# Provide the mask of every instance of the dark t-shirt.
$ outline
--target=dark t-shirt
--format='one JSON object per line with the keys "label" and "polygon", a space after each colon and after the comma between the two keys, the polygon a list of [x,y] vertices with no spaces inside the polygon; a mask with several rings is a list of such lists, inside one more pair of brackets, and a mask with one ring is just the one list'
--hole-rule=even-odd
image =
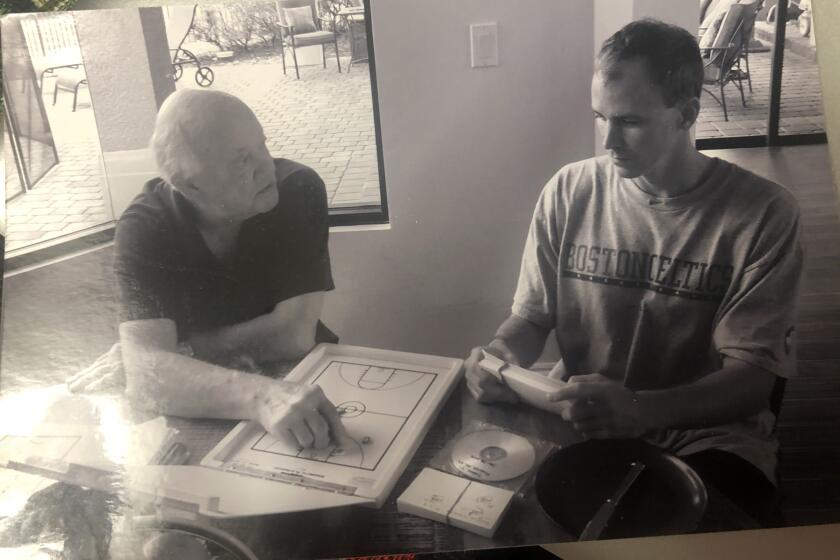
{"label": "dark t-shirt", "polygon": [[333,289],[328,246],[328,219],[325,186],[320,177],[310,168],[289,160],[275,159],[275,165],[279,202],[271,211],[247,219],[243,224],[232,261],[224,264],[208,249],[195,223],[195,211],[184,196],[160,178],[149,181],[123,214],[117,225],[115,243],[115,267],[120,303],[120,322],[143,319],[170,318],[176,323],[179,340],[184,340],[194,333],[246,321],[271,312],[277,303],[302,294]]}

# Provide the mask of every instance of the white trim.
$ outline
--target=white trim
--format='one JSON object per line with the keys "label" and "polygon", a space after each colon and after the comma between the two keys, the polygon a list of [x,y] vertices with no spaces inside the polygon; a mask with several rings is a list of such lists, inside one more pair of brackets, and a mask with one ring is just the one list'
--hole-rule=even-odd
{"label": "white trim", "polygon": [[[115,227],[116,221],[111,219],[103,223],[95,226],[87,227],[78,231],[62,235],[49,239],[12,250],[6,250],[5,255],[6,260],[28,254],[35,251],[45,249],[93,234],[102,232]],[[5,244],[8,246],[8,237]]]}
{"label": "white trim", "polygon": [[99,250],[103,248],[112,246],[114,242],[110,241],[105,243],[57,257],[43,261],[8,272],[3,275],[4,279],[13,277],[17,275],[39,269],[51,265],[55,264]]}
{"label": "white trim", "polygon": [[331,233],[361,232],[372,231],[387,231],[391,229],[391,223],[386,223],[384,224],[363,224],[355,225],[333,226],[329,228]]}

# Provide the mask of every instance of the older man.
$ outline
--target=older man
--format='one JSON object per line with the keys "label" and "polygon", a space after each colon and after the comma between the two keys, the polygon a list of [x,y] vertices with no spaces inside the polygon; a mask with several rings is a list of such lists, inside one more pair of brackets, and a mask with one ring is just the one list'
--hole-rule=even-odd
{"label": "older man", "polygon": [[299,385],[244,371],[242,365],[298,358],[331,334],[319,321],[325,291],[333,289],[327,243],[328,229],[325,186],[315,171],[293,161],[271,158],[260,123],[250,109],[238,99],[222,92],[185,90],[171,94],[159,111],[151,144],[161,177],[148,182],[119,220],[115,241],[115,265],[121,312],[119,353],[126,379],[126,393],[132,400],[172,415],[256,420],[274,435],[302,447],[323,447],[344,434],[338,413],[317,386]]}
{"label": "older man", "polygon": [[[537,204],[526,243],[512,313],[485,350],[526,366],[536,361],[550,332],[554,330],[563,361],[556,369],[568,383],[550,398],[572,403],[562,415],[586,438],[643,437],[684,457],[708,483],[717,486],[761,520],[772,524],[777,443],[772,433],[774,418],[767,405],[776,381],[795,373],[794,321],[803,257],[798,206],[792,195],[783,188],[723,160],[708,157],[695,149],[690,132],[699,112],[704,69],[697,44],[688,31],[648,19],[628,24],[605,42],[597,58],[591,91],[593,111],[608,155],[565,165],[546,185]],[[476,348],[466,363],[469,387],[481,401],[516,401],[516,395],[476,365],[481,353]]]}

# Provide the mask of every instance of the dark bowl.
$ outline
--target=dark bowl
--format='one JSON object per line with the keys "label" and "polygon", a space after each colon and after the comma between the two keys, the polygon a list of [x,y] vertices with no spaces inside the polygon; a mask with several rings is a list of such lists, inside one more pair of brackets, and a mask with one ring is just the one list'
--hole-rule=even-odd
{"label": "dark bowl", "polygon": [[220,528],[213,527],[204,523],[185,520],[162,520],[153,515],[135,516],[126,530],[114,533],[108,556],[111,560],[138,560],[142,559],[167,560],[257,560],[257,556],[241,541],[235,536]]}
{"label": "dark bowl", "polygon": [[651,444],[638,440],[606,440],[588,441],[557,450],[550,454],[539,468],[535,484],[536,494],[543,511],[566,531],[577,537],[604,502],[615,493],[634,461],[643,463],[645,468],[619,502],[606,528],[599,538],[623,538],[687,533],[695,530],[705,511],[707,500],[705,485],[695,471],[675,456]]}

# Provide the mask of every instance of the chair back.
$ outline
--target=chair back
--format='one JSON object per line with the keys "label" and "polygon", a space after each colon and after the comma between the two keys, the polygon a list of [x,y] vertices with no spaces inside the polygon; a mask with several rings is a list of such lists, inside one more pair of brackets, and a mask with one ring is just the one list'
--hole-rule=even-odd
{"label": "chair back", "polygon": [[746,7],[753,13],[754,22],[754,12],[751,5],[733,4],[726,12],[712,46],[715,50],[710,51],[709,62],[719,67],[721,78],[727,75],[743,50],[748,39],[744,38],[745,19]]}
{"label": "chair back", "polygon": [[708,10],[710,6],[714,0],[701,0],[700,7],[700,16],[699,20],[701,24],[705,21],[707,14]]}
{"label": "chair back", "polygon": [[742,36],[745,49],[749,48],[749,43],[753,36],[755,23],[757,16],[763,5],[763,0],[755,0],[757,1],[747,4],[741,4],[745,6],[743,16],[743,27]]}
{"label": "chair back", "polygon": [[276,0],[275,3],[279,21],[281,25],[285,26],[289,25],[284,9],[288,9],[309,6],[312,14],[312,19],[317,30],[321,29],[320,20],[317,13],[316,0]]}

